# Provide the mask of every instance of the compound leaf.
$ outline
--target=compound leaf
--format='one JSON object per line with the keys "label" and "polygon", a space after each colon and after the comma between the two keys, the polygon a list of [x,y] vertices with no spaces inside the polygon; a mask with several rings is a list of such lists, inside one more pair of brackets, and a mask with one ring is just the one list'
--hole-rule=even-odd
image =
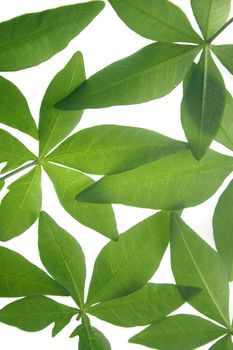
{"label": "compound leaf", "polygon": [[199,47],[191,45],[181,45],[169,43],[154,43],[147,46],[130,56],[114,63],[106,67],[92,76],[70,95],[62,101],[57,104],[57,107],[66,110],[77,110],[91,108],[98,108],[107,107],[115,105],[126,105],[146,102],[166,95],[176,87],[183,79],[187,73],[200,49]]}
{"label": "compound leaf", "polygon": [[140,35],[141,35],[148,39],[163,42],[188,42],[199,43],[201,39],[191,26],[189,21],[181,9],[169,1],[165,0],[158,0],[154,1],[148,0],[109,0],[110,3],[119,16],[125,23],[129,27]]}
{"label": "compound leaf", "polygon": [[[4,124],[19,130],[31,136],[36,139],[38,139],[38,130],[34,120],[32,116],[27,102],[24,96],[18,88],[10,81],[1,76],[0,77],[0,92],[1,90],[0,99],[0,123]],[[1,61],[1,48],[0,50],[0,63]],[[0,31],[1,34],[1,28]]]}
{"label": "compound leaf", "polygon": [[[94,316],[112,324],[123,327],[129,327],[144,326],[159,320],[173,312],[185,303],[185,299],[181,295],[177,286],[170,284],[157,284],[147,283],[144,287],[133,293],[123,297],[99,303],[88,309],[87,312]],[[195,295],[195,290],[190,289],[190,294]]]}
{"label": "compound leaf", "polygon": [[170,212],[160,212],[139,223],[121,235],[118,242],[110,242],[102,249],[95,262],[94,269],[90,285],[87,302],[89,306],[97,302],[109,300],[127,295],[134,292],[144,286],[153,275],[159,266],[168,244],[169,225]]}
{"label": "compound leaf", "polygon": [[16,138],[6,131],[1,129],[0,130],[0,163],[5,162],[7,162],[7,165],[2,169],[1,173],[4,173],[13,170],[17,168],[21,165],[28,161],[37,159],[36,158],[36,156],[31,152]]}
{"label": "compound leaf", "polygon": [[39,166],[37,166],[26,174],[14,182],[9,186],[9,191],[3,199],[0,206],[0,240],[5,241],[9,240],[21,234],[29,228],[36,221],[39,216],[41,208],[42,203],[41,180],[41,170]]}
{"label": "compound leaf", "polygon": [[184,95],[182,102],[181,111],[182,124],[187,138],[195,158],[199,160],[206,152],[218,131],[220,127],[225,108],[226,88],[222,76],[214,62],[208,49],[205,49],[198,64],[192,68],[192,72],[185,84]]}
{"label": "compound leaf", "polygon": [[206,200],[213,195],[233,169],[233,162],[232,157],[228,157],[209,150],[205,156],[199,161],[195,160],[190,151],[181,152],[175,155],[171,155],[129,171],[119,174],[107,176],[98,181],[77,196],[79,201],[102,203],[118,203],[128,205],[154,209],[171,209],[176,210],[194,206]]}
{"label": "compound leaf", "polygon": [[130,339],[130,343],[134,343],[139,344],[156,349],[165,350],[193,350],[225,334],[227,330],[199,317],[190,315],[181,315],[171,316],[151,325],[140,333]]}
{"label": "compound leaf", "polygon": [[210,39],[226,22],[229,16],[231,4],[231,0],[207,0],[203,1],[195,0],[191,0],[191,3],[194,14],[198,24],[202,32],[205,39]]}
{"label": "compound leaf", "polygon": [[50,161],[57,163],[89,173],[98,174],[109,174],[122,172],[136,167],[146,163],[166,156],[172,153],[175,153],[187,149],[187,144],[170,138],[150,130],[132,127],[115,125],[102,125],[85,129],[71,136],[55,149],[47,158]]}
{"label": "compound leaf", "polygon": [[217,249],[224,259],[226,266],[227,266],[229,279],[231,282],[233,279],[233,243],[232,239],[233,229],[233,180],[221,196],[215,210],[213,221],[214,237]]}
{"label": "compound leaf", "polygon": [[81,32],[95,17],[104,7],[104,2],[100,1],[93,1],[85,3],[70,5],[47,10],[42,12],[27,14],[14,18],[5,22],[0,23],[0,71],[13,71],[35,66],[47,60],[54,55],[65,48],[71,40]]}
{"label": "compound leaf", "polygon": [[39,249],[41,260],[49,273],[53,276],[53,278],[69,291],[73,299],[77,302],[79,306],[82,306],[84,302],[84,290],[86,273],[85,262],[85,258],[82,250],[78,242],[67,232],[57,225],[53,219],[49,215],[44,212],[40,213],[39,228]]}
{"label": "compound leaf", "polygon": [[[175,214],[173,214],[171,220],[171,257],[172,269],[176,282],[180,286],[192,286],[201,289],[201,292],[188,301],[191,305],[208,317],[211,318],[224,325],[229,326],[229,288],[225,266],[220,256],[203,240]],[[183,292],[184,298],[185,296],[185,292]]]}
{"label": "compound leaf", "polygon": [[52,148],[66,137],[74,128],[80,120],[83,113],[82,111],[69,112],[60,111],[53,107],[57,102],[68,95],[85,80],[85,74],[83,58],[81,52],[76,52],[66,66],[54,78],[50,84],[46,92],[41,105],[39,127],[39,141],[40,155],[43,156],[49,152]]}
{"label": "compound leaf", "polygon": [[16,327],[24,331],[32,332],[36,332],[41,330],[45,328],[52,323],[56,323],[53,330],[53,337],[68,324],[73,316],[78,313],[77,309],[58,303],[51,299],[47,297],[43,296],[29,296],[9,304],[0,310],[0,322],[4,323],[8,325]]}
{"label": "compound leaf", "polygon": [[233,45],[229,45],[231,44],[227,45],[213,45],[212,44],[211,49],[215,54],[224,66],[228,69],[231,74],[233,74]]}
{"label": "compound leaf", "polygon": [[0,247],[0,297],[16,297],[38,295],[70,295],[66,290],[50,277],[46,273],[17,253],[4,247]]}
{"label": "compound leaf", "polygon": [[217,135],[216,134],[215,140],[233,151],[233,117],[232,119],[233,113],[233,99],[230,93],[228,92],[227,91],[226,98],[226,104],[222,122]]}
{"label": "compound leaf", "polygon": [[104,235],[109,238],[116,240],[118,236],[114,211],[110,205],[99,205],[79,202],[75,199],[77,194],[95,182],[92,179],[85,175],[75,170],[62,167],[44,161],[43,167],[53,183],[56,192],[60,202],[66,211],[78,221],[84,225],[89,227]]}

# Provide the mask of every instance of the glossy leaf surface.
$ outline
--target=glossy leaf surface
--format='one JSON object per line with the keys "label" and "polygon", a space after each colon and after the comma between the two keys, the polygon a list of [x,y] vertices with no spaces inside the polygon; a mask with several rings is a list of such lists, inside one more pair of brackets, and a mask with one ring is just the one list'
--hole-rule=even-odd
{"label": "glossy leaf surface", "polygon": [[164,42],[191,42],[198,43],[202,40],[193,29],[190,24],[186,16],[179,7],[175,6],[172,2],[165,0],[158,0],[154,1],[148,0],[109,0],[109,1],[121,19],[133,30],[146,38],[157,41]]}
{"label": "glossy leaf surface", "polygon": [[175,210],[194,206],[206,200],[216,192],[226,177],[233,169],[233,161],[231,157],[227,157],[209,150],[205,156],[200,161],[196,161],[193,157],[190,151],[181,152],[147,164],[127,172],[120,174],[107,176],[100,180],[77,196],[78,200],[87,202],[104,203],[119,203],[134,206],[156,209],[173,209]]}
{"label": "glossy leaf surface", "polygon": [[196,316],[186,315],[176,315],[164,319],[152,325],[129,340],[131,341],[129,342],[143,345],[151,348],[163,350],[193,350],[225,334],[226,330],[206,320]]}
{"label": "glossy leaf surface", "polygon": [[87,3],[70,5],[48,10],[42,12],[27,14],[17,17],[5,22],[0,23],[0,71],[14,71],[34,66],[48,59],[66,47],[70,41],[84,29],[104,7],[103,1],[92,1]]}
{"label": "glossy leaf surface", "polygon": [[109,107],[115,105],[125,105],[141,103],[163,97],[173,90],[183,79],[187,73],[200,49],[192,45],[182,45],[167,43],[154,43],[149,45],[132,55],[114,63],[106,67],[92,76],[70,95],[56,106],[59,108],[67,110],[77,110],[91,108],[98,108]]}
{"label": "glossy leaf surface", "polygon": [[75,195],[95,182],[87,176],[72,169],[62,167],[49,163],[44,163],[43,165],[53,184],[58,197],[61,204],[69,214],[81,223],[112,239],[117,239],[118,236],[114,212],[110,205],[100,205],[78,202]]}
{"label": "glossy leaf surface", "polygon": [[73,135],[66,140],[47,157],[48,160],[57,163],[89,173],[98,174],[106,174],[117,173],[134,168],[146,163],[186,149],[188,144],[170,138],[149,130],[131,127],[115,125],[103,125],[85,129]]}
{"label": "glossy leaf surface", "polygon": [[39,227],[39,248],[41,260],[48,271],[62,286],[68,290],[75,301],[82,306],[84,301],[84,289],[86,273],[85,262],[85,258],[82,250],[78,242],[67,232],[57,225],[53,219],[49,215],[44,212],[42,212],[40,216]]}
{"label": "glossy leaf surface", "polygon": [[168,244],[169,224],[170,212],[160,212],[141,222],[124,233],[119,238],[118,242],[110,242],[102,249],[95,262],[94,269],[90,285],[87,303],[91,305],[97,302],[109,300],[130,294],[144,286],[153,275],[159,266]]}
{"label": "glossy leaf surface", "polygon": [[188,302],[199,311],[208,317],[213,319],[222,324],[229,326],[229,288],[225,266],[221,258],[216,252],[176,215],[173,213],[171,221],[171,257],[172,269],[176,282],[180,286],[192,286],[203,290]]}
{"label": "glossy leaf surface", "polygon": [[54,107],[57,102],[67,96],[85,80],[85,72],[83,58],[81,52],[76,52],[66,66],[54,78],[50,84],[46,92],[42,102],[40,111],[39,134],[40,155],[43,156],[67,136],[79,122],[83,113],[82,111],[68,112],[60,111]]}
{"label": "glossy leaf surface", "polygon": [[9,191],[3,199],[0,206],[0,240],[5,241],[9,240],[21,234],[29,228],[37,219],[40,213],[42,203],[41,182],[41,171],[39,165],[24,175],[14,182],[9,186]]}
{"label": "glossy leaf surface", "polygon": [[38,295],[68,295],[68,292],[55,281],[50,277],[43,271],[19,254],[13,251],[3,247],[0,247],[0,297],[16,297]]}

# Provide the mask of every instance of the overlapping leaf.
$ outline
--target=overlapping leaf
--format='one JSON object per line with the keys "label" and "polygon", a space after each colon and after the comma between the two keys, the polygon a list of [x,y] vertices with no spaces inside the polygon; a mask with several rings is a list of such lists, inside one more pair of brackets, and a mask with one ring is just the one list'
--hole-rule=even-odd
{"label": "overlapping leaf", "polygon": [[70,41],[84,29],[104,7],[103,1],[92,1],[87,3],[70,5],[48,10],[42,12],[27,14],[14,18],[5,22],[0,23],[0,71],[14,71],[34,66],[48,59],[66,47]]}

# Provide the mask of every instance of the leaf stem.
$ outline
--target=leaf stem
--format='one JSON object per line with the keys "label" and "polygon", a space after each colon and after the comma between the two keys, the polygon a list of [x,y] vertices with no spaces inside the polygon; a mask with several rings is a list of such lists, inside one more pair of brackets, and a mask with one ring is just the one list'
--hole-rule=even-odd
{"label": "leaf stem", "polygon": [[3,181],[12,176],[30,167],[32,167],[32,166],[37,164],[38,163],[37,160],[34,161],[17,169],[1,177],[0,176],[0,181]]}
{"label": "leaf stem", "polygon": [[229,21],[218,30],[208,41],[208,43],[210,43],[218,36],[232,23],[233,23],[233,16]]}

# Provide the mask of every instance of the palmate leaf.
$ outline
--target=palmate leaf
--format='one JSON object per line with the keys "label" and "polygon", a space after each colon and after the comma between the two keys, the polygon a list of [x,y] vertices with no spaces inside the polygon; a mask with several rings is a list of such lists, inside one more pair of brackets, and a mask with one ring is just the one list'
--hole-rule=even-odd
{"label": "palmate leaf", "polygon": [[[121,327],[127,327],[144,326],[159,320],[176,310],[186,301],[181,295],[177,286],[170,284],[155,284],[149,283],[134,293],[118,298],[100,303],[91,307],[86,311],[90,314],[105,321]],[[197,293],[195,289],[190,288],[189,292],[191,297]]]}
{"label": "palmate leaf", "polygon": [[85,258],[82,249],[76,240],[67,232],[57,225],[53,219],[43,211],[40,216],[39,225],[39,249],[41,260],[48,271],[61,285],[69,291],[73,299],[77,302],[79,306],[83,306],[84,300],[84,289],[86,273],[85,262]]}
{"label": "palmate leaf", "polygon": [[181,9],[169,1],[165,0],[158,0],[154,1],[148,0],[108,0],[121,19],[133,30],[143,37],[156,41],[165,42],[187,42],[200,43],[202,39],[199,36],[192,28],[186,16]]}
{"label": "palmate leaf", "polygon": [[[201,292],[192,298],[189,303],[199,311],[208,317],[213,319],[222,324],[229,327],[230,326],[229,313],[229,286],[225,266],[220,256],[203,240],[193,231],[175,214],[173,214],[171,220],[171,259],[172,269],[176,282],[180,286],[192,286],[201,289]],[[185,291],[181,292],[185,297]]]}
{"label": "palmate leaf", "polygon": [[107,176],[103,178],[82,192],[77,197],[78,200],[92,203],[117,203],[146,208],[176,210],[194,206],[206,200],[213,195],[233,169],[233,159],[210,150],[200,161],[195,160],[190,151],[181,152],[147,164],[132,170],[119,174]]}
{"label": "palmate leaf", "polygon": [[226,104],[224,113],[221,125],[217,135],[216,134],[215,140],[228,148],[233,151],[233,99],[230,93],[228,92],[227,91],[226,98]]}
{"label": "palmate leaf", "polygon": [[13,251],[3,247],[0,247],[0,297],[17,297],[39,295],[60,295],[64,296],[69,294],[66,290],[50,277],[43,271],[27,260],[19,254]]}
{"label": "palmate leaf", "polygon": [[82,224],[91,228],[111,239],[117,240],[118,234],[114,212],[111,205],[99,205],[80,202],[76,200],[76,195],[84,189],[94,183],[94,180],[83,174],[74,170],[55,165],[48,162],[44,162],[43,167],[50,178],[53,184],[59,200],[64,209],[73,217]]}
{"label": "palmate leaf", "polygon": [[103,125],[96,126],[82,130],[68,138],[51,153],[46,159],[53,162],[57,163],[89,173],[96,174],[108,174],[117,173],[131,169],[146,163],[166,156],[172,153],[175,153],[187,149],[187,144],[170,138],[150,130],[132,127],[115,125]]}
{"label": "palmate leaf", "polygon": [[107,107],[115,105],[126,105],[146,102],[164,96],[174,89],[184,78],[201,48],[191,45],[181,45],[169,43],[154,43],[145,47],[136,53],[128,57],[114,63],[106,67],[88,79],[76,90],[62,101],[57,104],[57,107],[63,110],[77,110],[91,108],[98,108]]}
{"label": "palmate leaf", "polygon": [[0,240],[5,241],[9,240],[21,234],[31,226],[37,219],[39,215],[41,208],[42,203],[41,180],[41,170],[39,166],[36,167],[11,184],[9,187],[9,191],[3,199],[0,206]]}
{"label": "palmate leaf", "polygon": [[39,144],[40,156],[43,156],[67,136],[79,122],[83,113],[82,111],[68,112],[63,112],[53,107],[60,100],[69,94],[85,80],[85,72],[82,54],[78,52],[73,55],[73,56],[64,69],[59,72],[54,78],[50,84],[46,92],[41,105],[39,127]]}
{"label": "palmate leaf", "polygon": [[6,166],[2,169],[1,173],[4,173],[13,170],[17,168],[21,165],[28,161],[37,159],[36,158],[36,157],[32,152],[13,136],[11,134],[4,130],[0,129],[0,163],[5,162],[7,162]]}
{"label": "palmate leaf", "polygon": [[225,334],[227,330],[217,325],[199,317],[190,315],[176,315],[163,319],[158,322],[153,324],[137,335],[130,339],[130,343],[140,344],[152,348],[162,350],[193,350]]}
{"label": "palmate leaf", "polygon": [[87,299],[87,305],[90,306],[97,302],[109,300],[127,295],[143,287],[154,274],[159,266],[168,244],[169,224],[170,212],[160,212],[139,223],[121,235],[118,241],[108,243],[102,250],[96,259]]}
{"label": "palmate leaf", "polygon": [[232,336],[228,335],[222,338],[209,349],[210,350],[232,350],[233,348],[232,339],[231,341],[231,337]]}
{"label": "palmate leaf", "polygon": [[211,45],[211,49],[215,54],[224,66],[228,69],[231,74],[233,74],[233,45]]}
{"label": "palmate leaf", "polygon": [[233,180],[221,196],[215,210],[213,221],[214,237],[217,249],[224,259],[226,266],[227,266],[229,279],[231,282],[233,279],[233,242],[232,238],[233,230]]}
{"label": "palmate leaf", "polygon": [[204,38],[208,40],[225,24],[229,16],[231,4],[231,0],[207,0],[203,1],[197,0],[191,0],[191,3],[194,14],[198,24],[203,34]]}
{"label": "palmate leaf", "polygon": [[43,296],[29,296],[9,304],[0,310],[0,321],[8,325],[13,326],[25,331],[30,332],[36,332],[41,330],[45,328],[52,323],[55,323],[55,325],[52,332],[54,336],[62,330],[70,321],[73,316],[78,313],[78,310],[74,308],[58,303],[51,299],[47,297]]}
{"label": "palmate leaf", "polygon": [[66,47],[70,41],[84,29],[104,7],[104,2],[100,1],[92,1],[87,3],[70,5],[48,10],[41,12],[28,14],[14,18],[6,22],[0,23],[0,71],[14,71],[34,66],[48,59]]}
{"label": "palmate leaf", "polygon": [[185,83],[184,94],[181,107],[181,117],[183,128],[190,145],[192,151],[196,159],[201,159],[210,145],[218,131],[222,120],[225,108],[226,88],[222,76],[212,58],[210,51],[206,48],[203,52],[200,61],[192,70],[192,72]]}
{"label": "palmate leaf", "polygon": [[[10,81],[1,76],[0,77],[0,92],[1,90],[0,99],[0,123],[4,124],[19,130],[37,139],[38,139],[38,132],[37,127],[34,120],[32,116],[27,102],[24,96],[18,88]],[[1,61],[1,48],[0,50],[0,63]],[[1,36],[1,29],[0,30],[0,38]],[[1,23],[0,27],[1,28]]]}

